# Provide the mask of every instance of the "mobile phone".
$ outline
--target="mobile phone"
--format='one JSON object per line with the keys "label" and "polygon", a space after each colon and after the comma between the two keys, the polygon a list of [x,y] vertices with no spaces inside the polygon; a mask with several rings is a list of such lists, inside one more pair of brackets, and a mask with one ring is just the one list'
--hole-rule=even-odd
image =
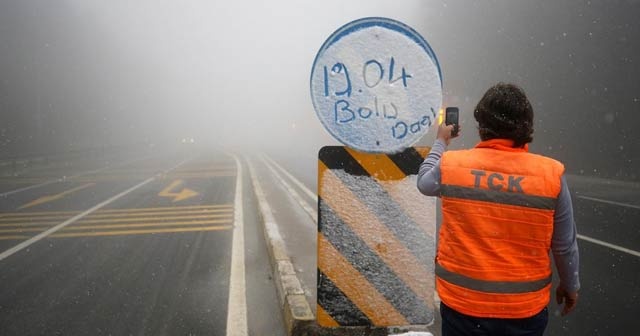
{"label": "mobile phone", "polygon": [[445,113],[445,125],[454,125],[454,127],[451,134],[452,136],[456,136],[458,135],[459,127],[459,109],[456,107],[447,107]]}

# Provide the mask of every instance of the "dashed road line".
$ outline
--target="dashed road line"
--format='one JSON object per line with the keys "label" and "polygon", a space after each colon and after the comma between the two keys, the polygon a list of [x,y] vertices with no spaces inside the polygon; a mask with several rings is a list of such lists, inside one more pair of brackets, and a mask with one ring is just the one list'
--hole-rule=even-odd
{"label": "dashed road line", "polygon": [[313,192],[296,178],[285,169],[281,166],[275,161],[269,157],[265,155],[266,159],[269,161],[274,165],[281,171],[294,183],[309,197],[316,203],[317,203],[318,199],[316,193]]}
{"label": "dashed road line", "polygon": [[577,234],[577,238],[593,243],[599,245],[612,249],[629,254],[639,257],[640,257],[640,252],[636,251],[620,246],[613,244],[597,239],[579,234]]}
{"label": "dashed road line", "polygon": [[578,196],[578,198],[580,198],[593,201],[619,206],[637,209],[640,209],[640,206],[636,205],[618,202],[602,199],[593,197],[585,196]]}
{"label": "dashed road line", "polygon": [[[640,252],[624,247],[594,238],[578,234],[577,233],[577,238],[605,247],[622,252],[639,257],[640,257]],[[597,202],[619,206],[636,209],[640,209],[640,206],[624,203],[607,200],[593,197],[585,196],[578,196],[578,198],[589,200]]]}

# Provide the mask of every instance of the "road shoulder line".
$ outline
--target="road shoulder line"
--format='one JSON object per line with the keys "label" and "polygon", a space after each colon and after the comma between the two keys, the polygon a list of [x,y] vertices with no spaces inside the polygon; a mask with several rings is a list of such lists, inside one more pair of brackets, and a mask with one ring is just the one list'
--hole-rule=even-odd
{"label": "road shoulder line", "polygon": [[624,203],[607,200],[593,197],[585,196],[578,196],[578,198],[589,200],[597,202],[619,206],[631,208],[636,209],[640,209],[640,206]]}
{"label": "road shoulder line", "polygon": [[284,241],[281,236],[270,206],[267,201],[261,185],[258,180],[252,161],[245,157],[249,170],[253,186],[254,193],[259,205],[259,210],[262,220],[264,232],[272,268],[274,275],[276,287],[285,320],[285,325],[289,335],[296,335],[303,334],[315,321],[315,317],[306,298],[300,282],[295,270],[286,250]]}

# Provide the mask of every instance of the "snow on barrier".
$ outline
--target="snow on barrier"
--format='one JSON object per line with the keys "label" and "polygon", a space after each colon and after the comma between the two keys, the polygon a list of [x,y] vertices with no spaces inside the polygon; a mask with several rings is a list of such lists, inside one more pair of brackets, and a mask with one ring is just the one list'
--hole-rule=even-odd
{"label": "snow on barrier", "polygon": [[419,193],[416,187],[417,170],[430,148],[426,147],[411,147],[397,154],[378,154],[364,153],[342,146],[327,146],[320,149],[318,165],[318,193],[319,205],[317,315],[318,324],[324,327],[357,326],[385,327],[389,326],[430,325],[434,318],[434,286],[433,263],[435,251],[435,200]]}

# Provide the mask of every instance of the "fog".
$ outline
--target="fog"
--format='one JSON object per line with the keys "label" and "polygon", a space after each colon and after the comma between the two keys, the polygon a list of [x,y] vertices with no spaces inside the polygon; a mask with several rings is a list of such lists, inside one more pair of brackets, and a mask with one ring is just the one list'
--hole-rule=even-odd
{"label": "fog", "polygon": [[[178,143],[184,138],[237,151],[255,149],[303,156],[310,161],[322,145],[338,144],[319,123],[309,98],[309,76],[314,56],[326,38],[340,26],[359,17],[387,16],[412,26],[427,39],[441,63],[444,85],[444,106],[459,105],[465,134],[453,147],[471,147],[478,139],[471,110],[486,89],[498,80],[520,84],[530,96],[536,116],[533,150],[565,161],[569,172],[626,180],[640,180],[640,135],[633,129],[640,124],[640,58],[640,1],[478,1],[185,1],[3,0],[0,6],[0,158],[110,146],[152,146],[160,148]],[[419,143],[429,145],[435,132],[431,132]]]}

